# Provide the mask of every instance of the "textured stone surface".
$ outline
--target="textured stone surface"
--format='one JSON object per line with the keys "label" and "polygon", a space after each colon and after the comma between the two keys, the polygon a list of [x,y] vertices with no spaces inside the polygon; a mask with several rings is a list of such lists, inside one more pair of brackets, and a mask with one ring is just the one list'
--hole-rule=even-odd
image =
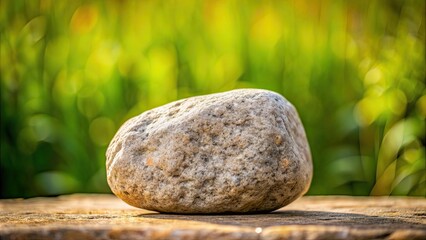
{"label": "textured stone surface", "polygon": [[310,152],[302,124],[294,107],[280,95],[270,91],[254,89],[243,89],[190,98],[174,102],[146,112],[127,121],[120,129],[112,141],[107,151],[107,174],[110,187],[116,195],[132,206],[163,212],[186,213],[258,212],[275,210],[295,200],[307,191],[312,177],[312,166]]}
{"label": "textured stone surface", "polygon": [[0,239],[77,239],[81,240],[92,239],[100,240],[119,239],[151,239],[155,240],[178,239],[256,239],[260,240],[275,239],[426,239],[426,200],[422,198],[384,197],[303,197],[282,209],[268,214],[244,215],[184,215],[160,214],[132,207],[124,203],[112,195],[70,195],[53,198],[37,198],[25,200],[20,199],[12,200],[0,200]]}

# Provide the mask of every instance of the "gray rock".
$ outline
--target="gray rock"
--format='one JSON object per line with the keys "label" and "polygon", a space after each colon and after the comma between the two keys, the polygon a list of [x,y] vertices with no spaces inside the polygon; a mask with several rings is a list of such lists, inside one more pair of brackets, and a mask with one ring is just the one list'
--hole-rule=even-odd
{"label": "gray rock", "polygon": [[309,147],[303,127],[294,106],[280,95],[270,91],[254,89],[241,89],[227,92],[183,99],[145,112],[127,121],[119,130],[109,145],[107,152],[107,176],[109,185],[115,194],[130,205],[150,210],[174,213],[195,213],[258,212],[271,211],[287,205],[305,193],[309,187],[312,176],[312,165]]}

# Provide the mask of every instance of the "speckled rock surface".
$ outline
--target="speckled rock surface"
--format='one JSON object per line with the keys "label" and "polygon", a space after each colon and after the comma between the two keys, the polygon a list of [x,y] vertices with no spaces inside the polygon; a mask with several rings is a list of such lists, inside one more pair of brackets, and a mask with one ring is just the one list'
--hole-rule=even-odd
{"label": "speckled rock surface", "polygon": [[115,194],[130,205],[150,210],[174,213],[214,213],[237,212],[258,212],[275,210],[288,204],[304,194],[309,187],[312,175],[312,167],[310,151],[302,124],[294,107],[280,95],[271,91],[252,89],[243,89],[184,99],[145,112],[127,121],[119,130],[109,145],[107,152],[107,171],[108,183]]}

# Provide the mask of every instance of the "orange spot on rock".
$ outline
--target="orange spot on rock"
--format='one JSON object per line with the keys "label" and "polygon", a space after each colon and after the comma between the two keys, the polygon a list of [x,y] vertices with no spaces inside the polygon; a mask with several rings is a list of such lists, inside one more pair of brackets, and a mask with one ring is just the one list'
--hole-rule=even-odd
{"label": "orange spot on rock", "polygon": [[153,166],[154,164],[153,163],[153,159],[150,157],[149,156],[146,160],[146,165],[149,166]]}
{"label": "orange spot on rock", "polygon": [[289,160],[286,158],[285,158],[281,160],[281,164],[284,168],[288,167],[289,164]]}
{"label": "orange spot on rock", "polygon": [[276,135],[274,139],[274,141],[276,145],[280,145],[282,142],[282,137],[280,135]]}

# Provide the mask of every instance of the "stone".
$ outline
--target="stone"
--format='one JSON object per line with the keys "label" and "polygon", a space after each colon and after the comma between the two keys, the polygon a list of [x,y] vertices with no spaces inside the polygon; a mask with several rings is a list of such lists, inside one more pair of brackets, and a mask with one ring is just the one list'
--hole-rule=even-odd
{"label": "stone", "polygon": [[308,191],[312,176],[312,164],[310,151],[303,126],[294,106],[279,94],[267,90],[251,89],[240,89],[227,92],[189,98],[173,102],[145,112],[125,122],[113,138],[107,150],[106,158],[107,179],[113,193],[130,205],[149,210],[170,213],[240,213],[273,211],[290,203]]}

